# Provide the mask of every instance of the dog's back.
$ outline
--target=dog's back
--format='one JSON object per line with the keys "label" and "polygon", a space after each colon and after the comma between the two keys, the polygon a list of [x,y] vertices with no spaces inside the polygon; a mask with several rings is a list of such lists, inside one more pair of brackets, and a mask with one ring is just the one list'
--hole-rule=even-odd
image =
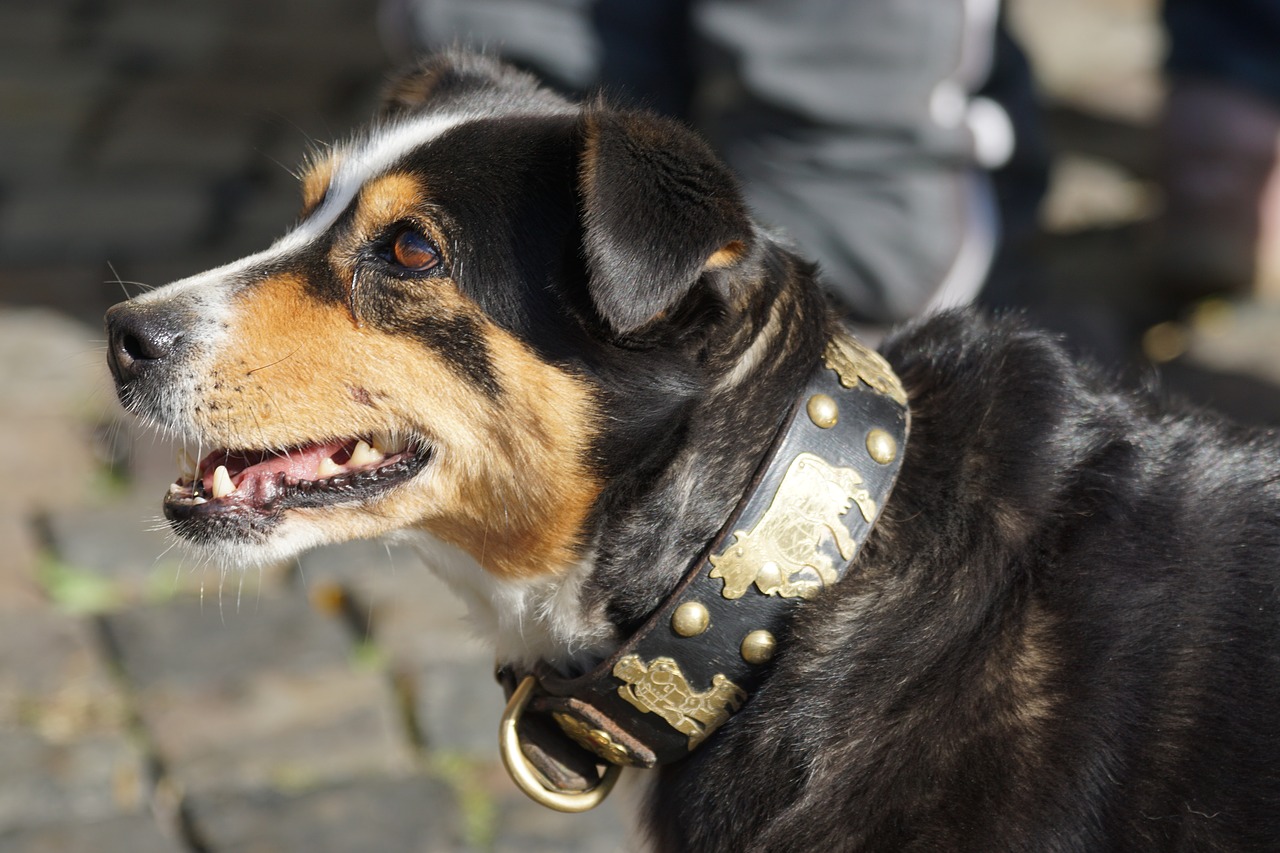
{"label": "dog's back", "polygon": [[885,351],[912,397],[913,435],[895,495],[852,576],[806,608],[781,646],[773,675],[732,724],[653,791],[665,849],[924,851],[1271,850],[1280,843],[1280,451],[1274,436],[1248,432],[1200,415],[1172,416],[1098,381],[1047,338],[1009,320],[991,323],[963,314],[931,319],[890,339]]}

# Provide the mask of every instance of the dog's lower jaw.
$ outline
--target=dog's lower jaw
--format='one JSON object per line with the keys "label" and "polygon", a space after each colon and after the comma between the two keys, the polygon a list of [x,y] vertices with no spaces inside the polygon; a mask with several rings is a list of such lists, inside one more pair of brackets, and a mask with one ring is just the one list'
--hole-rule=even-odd
{"label": "dog's lower jaw", "polygon": [[467,608],[472,628],[480,638],[493,644],[498,664],[529,668],[541,661],[566,674],[584,671],[610,654],[618,641],[615,629],[604,616],[603,607],[589,608],[583,602],[582,587],[594,568],[594,549],[568,566],[528,579],[499,577],[481,567],[475,556],[420,529],[395,533],[393,540],[411,546],[429,567],[460,597]]}

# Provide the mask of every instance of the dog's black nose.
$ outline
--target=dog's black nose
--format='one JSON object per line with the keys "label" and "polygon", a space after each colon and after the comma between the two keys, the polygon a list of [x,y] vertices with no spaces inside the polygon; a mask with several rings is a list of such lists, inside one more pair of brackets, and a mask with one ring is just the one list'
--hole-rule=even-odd
{"label": "dog's black nose", "polygon": [[150,307],[123,303],[110,308],[106,315],[108,338],[108,361],[117,383],[122,385],[142,377],[149,371],[161,365],[176,352],[184,336],[183,325],[171,312]]}

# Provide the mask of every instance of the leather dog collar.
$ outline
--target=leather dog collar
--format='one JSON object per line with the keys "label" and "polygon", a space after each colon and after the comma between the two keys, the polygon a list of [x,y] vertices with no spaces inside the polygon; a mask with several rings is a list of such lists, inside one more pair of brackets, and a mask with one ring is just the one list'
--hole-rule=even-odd
{"label": "leather dog collar", "polygon": [[[744,704],[762,679],[782,631],[798,607],[841,578],[868,537],[896,481],[910,427],[905,390],[885,360],[842,329],[832,339],[731,518],[664,603],[635,635],[589,673],[567,679],[542,666],[520,679],[509,668],[497,673],[511,697],[503,720],[500,746],[505,765],[520,788],[540,803],[566,812],[591,809],[607,795],[622,765],[649,768],[686,757]],[[607,762],[605,777],[598,777],[597,764]]]}

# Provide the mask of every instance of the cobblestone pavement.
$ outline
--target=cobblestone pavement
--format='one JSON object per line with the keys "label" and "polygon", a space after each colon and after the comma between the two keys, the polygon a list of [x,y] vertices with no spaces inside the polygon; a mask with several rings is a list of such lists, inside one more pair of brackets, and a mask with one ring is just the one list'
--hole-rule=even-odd
{"label": "cobblestone pavement", "polygon": [[[265,245],[292,218],[297,196],[290,168],[314,141],[347,133],[370,113],[386,65],[369,0],[44,0],[0,5],[0,445],[8,449],[0,498],[0,853],[222,853],[232,851],[615,851],[640,846],[629,821],[639,792],[625,786],[598,812],[573,817],[546,812],[516,793],[495,761],[499,697],[485,651],[465,633],[458,604],[411,555],[370,542],[323,550],[273,570],[243,574],[182,561],[158,527],[158,501],[172,475],[174,450],[119,417],[102,366],[101,313],[125,293],[204,269]],[[1108,69],[1103,59],[1056,44],[1054,34],[1073,30],[1036,24],[1057,9],[1049,0],[1023,0],[1055,95],[1106,116],[1112,137],[1087,124],[1060,124],[1063,139],[1120,141],[1061,156],[1050,209],[1059,229],[1044,242],[1050,293],[1072,292],[1074,303],[1105,307],[1139,271],[1131,244],[1146,215],[1142,141],[1151,116],[1150,67]],[[1218,304],[1163,332],[1182,356],[1165,369],[1170,382],[1245,419],[1279,424],[1280,314],[1247,306]],[[1139,54],[1150,44],[1150,2],[1092,0],[1079,6]],[[1099,86],[1099,73],[1124,85]]]}

